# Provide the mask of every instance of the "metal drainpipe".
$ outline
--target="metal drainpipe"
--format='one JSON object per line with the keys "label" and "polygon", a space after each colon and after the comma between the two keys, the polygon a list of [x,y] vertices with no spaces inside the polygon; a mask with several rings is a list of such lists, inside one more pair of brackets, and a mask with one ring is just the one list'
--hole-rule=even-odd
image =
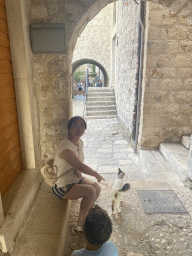
{"label": "metal drainpipe", "polygon": [[144,20],[145,6],[145,2],[143,2],[142,0],[140,1],[139,16],[139,28],[140,40],[138,48],[140,50],[138,51],[139,57],[139,69],[137,75],[136,81],[136,86],[138,86],[137,91],[137,103],[136,118],[135,139],[134,152],[137,153],[137,148],[139,131],[140,115],[141,96],[141,92],[142,88],[141,87],[142,83],[143,65],[143,58],[144,40],[144,26],[143,22]]}
{"label": "metal drainpipe", "polygon": [[86,71],[86,75],[85,90],[84,101],[84,105],[83,116],[87,115],[86,110],[87,99],[88,87],[89,78],[89,74],[88,67]]}

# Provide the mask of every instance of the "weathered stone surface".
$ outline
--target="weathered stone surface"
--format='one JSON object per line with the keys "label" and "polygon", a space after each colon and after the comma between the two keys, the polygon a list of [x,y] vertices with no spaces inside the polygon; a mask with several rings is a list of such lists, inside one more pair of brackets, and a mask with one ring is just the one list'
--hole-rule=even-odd
{"label": "weathered stone surface", "polygon": [[178,77],[191,78],[192,76],[192,68],[186,67],[184,68],[177,68],[177,75]]}
{"label": "weathered stone surface", "polygon": [[153,10],[149,15],[149,19],[151,24],[154,25],[173,25],[176,21],[177,20],[176,17],[171,17],[169,11],[169,9],[167,8],[165,8],[161,10]]}
{"label": "weathered stone surface", "polygon": [[179,48],[181,53],[185,53],[192,52],[192,42],[188,41],[184,41],[183,43],[183,40],[180,44],[180,47]]}
{"label": "weathered stone surface", "polygon": [[185,66],[187,67],[191,67],[192,65],[192,54],[189,54],[189,53],[185,55],[184,54],[182,55],[177,55],[173,60],[173,66],[176,67],[181,67],[181,68]]}
{"label": "weathered stone surface", "polygon": [[186,79],[184,82],[183,88],[186,90],[190,90],[191,92],[192,88],[192,79]]}
{"label": "weathered stone surface", "polygon": [[182,104],[181,107],[181,113],[182,113],[187,116],[191,116],[192,114],[192,104],[190,103],[188,104]]}
{"label": "weathered stone surface", "polygon": [[189,27],[177,26],[169,30],[169,39],[182,40],[183,40],[187,39],[190,32],[191,31],[187,28]]}
{"label": "weathered stone surface", "polygon": [[171,54],[177,53],[178,49],[178,42],[161,41],[160,42],[158,41],[152,41],[150,42],[149,40],[148,45],[148,54],[155,56],[159,55],[160,54],[169,54],[173,53]]}
{"label": "weathered stone surface", "polygon": [[185,104],[187,103],[191,103],[192,101],[191,102],[192,97],[192,93],[190,90],[187,94],[184,90],[183,92],[177,92],[179,93],[175,94],[175,98],[176,102],[178,102],[182,104],[185,103]]}
{"label": "weathered stone surface", "polygon": [[31,7],[31,11],[30,15],[33,20],[39,20],[37,21],[47,20],[48,18],[48,14],[47,7],[44,5],[38,6],[40,5],[35,5]]}
{"label": "weathered stone surface", "polygon": [[149,68],[154,68],[158,67],[156,68],[168,67],[172,65],[172,60],[171,56],[167,55],[161,55],[161,54],[157,56],[149,55],[146,56],[146,66]]}
{"label": "weathered stone surface", "polygon": [[167,104],[165,103],[173,103],[174,101],[174,95],[175,94],[164,91],[156,90],[157,91],[151,90],[149,90],[145,96],[144,100],[144,104],[146,103],[150,104],[159,103]]}
{"label": "weathered stone surface", "polygon": [[[162,109],[162,104],[158,103],[156,103],[152,105],[154,106],[152,107],[151,108],[151,104],[144,104],[144,110],[146,114],[149,113],[149,114],[160,115],[169,115],[171,111],[172,113],[172,114],[176,112],[179,112],[180,110],[180,105],[177,103],[169,103],[165,104],[163,108]],[[189,107],[187,104],[186,107]]]}
{"label": "weathered stone surface", "polygon": [[[163,140],[179,141],[180,136],[186,131],[190,131],[191,119],[190,120],[191,111],[190,102],[192,102],[191,87],[191,77],[192,69],[190,68],[192,64],[191,51],[191,29],[186,18],[170,15],[170,10],[161,6],[161,9],[155,4],[149,3],[147,6],[148,19],[146,20],[148,33],[145,56],[146,66],[145,80],[144,81],[145,91],[143,96],[142,129],[143,133],[140,137],[142,146],[151,144],[155,145],[155,139],[157,139],[154,135],[157,128],[161,127],[161,131],[159,138]],[[183,8],[183,2],[176,1],[172,1],[170,7],[176,13],[180,11],[178,8]],[[149,133],[145,133],[149,128],[150,127],[153,138],[149,138]]]}
{"label": "weathered stone surface", "polygon": [[[153,78],[168,78],[170,77],[175,78],[177,70],[174,68],[169,67],[165,68],[148,68],[146,71],[146,77]],[[152,79],[149,80],[152,81]],[[154,80],[155,82],[155,79]]]}

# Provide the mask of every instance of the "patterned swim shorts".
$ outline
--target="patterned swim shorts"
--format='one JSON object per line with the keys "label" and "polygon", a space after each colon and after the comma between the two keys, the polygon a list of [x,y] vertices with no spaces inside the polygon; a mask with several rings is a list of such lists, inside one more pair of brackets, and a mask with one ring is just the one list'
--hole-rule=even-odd
{"label": "patterned swim shorts", "polygon": [[56,183],[52,188],[53,193],[60,199],[64,199],[63,198],[69,191],[73,186],[73,185],[77,184],[81,184],[83,179],[86,177],[82,177],[82,179],[81,177],[78,183],[73,183],[69,184],[64,187],[61,187],[59,188]]}

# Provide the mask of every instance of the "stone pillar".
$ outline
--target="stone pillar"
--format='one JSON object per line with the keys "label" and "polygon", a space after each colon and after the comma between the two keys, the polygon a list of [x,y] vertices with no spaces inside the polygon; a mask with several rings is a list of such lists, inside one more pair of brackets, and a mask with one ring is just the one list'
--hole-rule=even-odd
{"label": "stone pillar", "polygon": [[36,90],[39,100],[40,104],[39,115],[40,119],[41,147],[41,155],[42,159],[47,159],[47,156],[54,155],[55,151],[55,146],[63,139],[67,136],[67,123],[69,119],[72,115],[72,95],[71,60],[67,54],[39,54],[34,56],[34,72],[36,80]]}

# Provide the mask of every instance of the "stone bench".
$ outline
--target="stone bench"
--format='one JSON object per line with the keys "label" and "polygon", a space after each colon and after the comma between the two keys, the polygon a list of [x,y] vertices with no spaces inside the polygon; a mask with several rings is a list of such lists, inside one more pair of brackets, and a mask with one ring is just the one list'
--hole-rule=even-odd
{"label": "stone bench", "polygon": [[3,253],[10,252],[12,256],[25,255],[48,256],[57,255],[61,255],[64,249],[70,214],[71,204],[71,200],[61,200],[55,197],[50,187],[43,182],[42,181],[42,177],[39,170],[24,170],[19,176],[8,192],[3,198],[2,200],[5,219],[0,229],[0,238],[1,248]]}

